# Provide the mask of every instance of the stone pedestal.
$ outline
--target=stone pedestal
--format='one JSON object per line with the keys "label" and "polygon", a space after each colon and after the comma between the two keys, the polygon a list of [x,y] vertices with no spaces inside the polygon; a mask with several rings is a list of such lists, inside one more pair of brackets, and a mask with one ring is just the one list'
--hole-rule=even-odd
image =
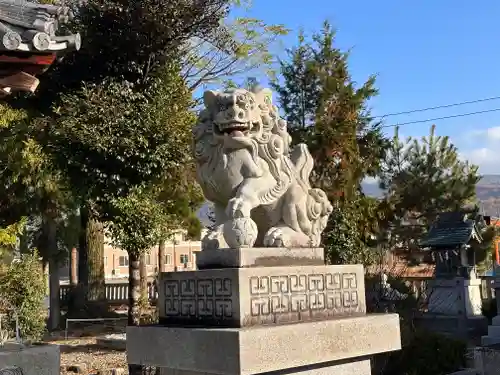
{"label": "stone pedestal", "polygon": [[[304,253],[295,254],[293,249],[285,256],[284,249],[250,249],[220,250],[197,257],[202,269],[208,264],[210,269],[161,274],[158,301],[160,326],[129,327],[127,331],[127,354],[129,363],[160,367],[163,374],[190,375],[196,374],[247,375],[274,372],[278,373],[364,375],[371,374],[369,355],[400,349],[399,317],[395,314],[366,315],[366,308],[363,267],[359,265],[334,266],[316,265],[323,254],[313,249],[303,249]],[[221,251],[235,251],[229,257],[221,256]]]}
{"label": "stone pedestal", "polygon": [[429,291],[428,312],[419,317],[419,322],[428,329],[445,333],[465,339],[470,336],[485,334],[488,325],[486,317],[483,316],[481,308],[482,304],[480,291],[481,285],[481,280],[476,278],[470,279],[459,277],[449,279],[439,278],[429,282]]}
{"label": "stone pedestal", "polygon": [[476,370],[476,374],[481,375],[496,375],[499,373],[500,365],[500,349],[499,345],[494,345],[486,347],[478,347],[474,349],[474,369]]}
{"label": "stone pedestal", "polygon": [[[60,350],[58,345],[46,345],[22,347],[18,345],[6,345],[6,348],[0,348],[0,374],[4,369],[6,374],[39,375],[60,375]],[[17,372],[13,371],[17,368]]]}
{"label": "stone pedestal", "polygon": [[429,288],[430,292],[428,310],[433,313],[448,315],[463,315],[470,318],[475,317],[482,316],[481,308],[482,304],[480,291],[481,283],[481,279],[467,279],[460,277],[449,279],[436,279],[429,282]]}

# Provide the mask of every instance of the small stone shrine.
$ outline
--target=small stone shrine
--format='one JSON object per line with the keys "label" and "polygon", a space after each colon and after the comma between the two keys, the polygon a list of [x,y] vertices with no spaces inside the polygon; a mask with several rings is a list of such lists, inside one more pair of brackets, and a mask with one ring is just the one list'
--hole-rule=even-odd
{"label": "small stone shrine", "polygon": [[325,266],[323,250],[318,245],[332,208],[323,190],[310,188],[309,177],[314,163],[305,144],[290,149],[290,137],[276,107],[272,105],[271,92],[266,89],[245,90],[235,89],[222,92],[205,92],[205,108],[194,131],[195,155],[198,165],[198,180],[207,199],[214,203],[217,227],[203,239],[203,248],[197,257],[198,271],[171,272],[161,273],[158,303],[160,324],[153,326],[127,327],[127,354],[129,363],[160,367],[161,374],[192,375],[198,374],[243,375],[272,373],[371,375],[370,355],[397,350],[401,347],[398,314],[366,314],[366,305],[363,267],[359,265]]}
{"label": "small stone shrine", "polygon": [[467,336],[470,331],[480,331],[485,329],[486,319],[482,314],[481,281],[476,274],[474,244],[480,244],[482,240],[481,232],[487,227],[482,215],[463,211],[441,213],[419,244],[421,248],[432,252],[436,263],[435,278],[429,282],[428,291],[429,297],[427,318],[434,318],[436,323],[436,329],[454,332],[461,336]]}

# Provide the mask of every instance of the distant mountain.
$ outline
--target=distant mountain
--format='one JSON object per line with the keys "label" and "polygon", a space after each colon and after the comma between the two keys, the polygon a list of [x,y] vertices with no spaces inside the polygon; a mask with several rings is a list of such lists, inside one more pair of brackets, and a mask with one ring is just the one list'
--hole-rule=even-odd
{"label": "distant mountain", "polygon": [[[484,214],[492,216],[500,216],[500,175],[484,175],[478,183],[476,187],[476,194],[481,203]],[[369,181],[371,182],[364,182],[362,185],[363,190],[367,195],[375,197],[380,197],[383,195],[376,182]]]}
{"label": "distant mountain", "polygon": [[500,175],[484,175],[480,181],[477,185],[476,189],[476,193],[481,203],[481,207],[483,211],[486,215],[500,217]]}

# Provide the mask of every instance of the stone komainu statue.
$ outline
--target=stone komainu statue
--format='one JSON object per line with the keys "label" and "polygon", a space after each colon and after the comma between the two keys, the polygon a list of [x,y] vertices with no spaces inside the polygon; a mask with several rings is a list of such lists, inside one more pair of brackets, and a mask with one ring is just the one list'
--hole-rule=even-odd
{"label": "stone komainu statue", "polygon": [[197,125],[194,129],[194,152],[197,165],[197,177],[206,198],[213,203],[216,226],[203,240],[203,248],[250,247],[314,247],[319,245],[322,232],[332,211],[332,207],[324,191],[311,187],[309,180],[313,167],[313,160],[305,144],[300,144],[290,149],[291,138],[287,131],[286,121],[280,118],[277,107],[272,104],[272,92],[268,89],[256,89],[249,91],[242,89],[233,89],[222,92],[207,91],[204,95],[205,109],[200,113]]}

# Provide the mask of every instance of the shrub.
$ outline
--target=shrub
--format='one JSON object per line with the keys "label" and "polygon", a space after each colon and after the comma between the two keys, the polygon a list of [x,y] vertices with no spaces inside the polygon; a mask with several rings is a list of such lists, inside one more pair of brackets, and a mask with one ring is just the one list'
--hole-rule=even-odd
{"label": "shrub", "polygon": [[5,312],[7,316],[8,327],[12,335],[15,331],[15,315],[17,314],[20,332],[22,339],[32,341],[38,341],[42,338],[45,331],[45,327],[46,309],[43,302],[46,292],[46,287],[45,276],[40,263],[38,254],[35,252],[32,254],[24,254],[20,260],[12,263],[4,268],[3,272],[0,273],[0,296],[5,303]]}
{"label": "shrub", "polygon": [[402,350],[390,354],[384,368],[380,373],[384,375],[445,375],[465,367],[466,363],[466,342],[442,335],[423,330],[419,330],[409,339],[407,344],[403,346]]}

